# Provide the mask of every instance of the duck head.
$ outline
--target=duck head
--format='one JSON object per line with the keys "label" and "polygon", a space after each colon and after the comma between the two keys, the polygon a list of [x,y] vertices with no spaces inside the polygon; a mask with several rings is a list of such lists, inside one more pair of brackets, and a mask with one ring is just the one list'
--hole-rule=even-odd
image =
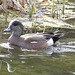
{"label": "duck head", "polygon": [[23,33],[23,26],[21,22],[14,20],[10,22],[8,28],[4,30],[5,32],[13,30],[13,34],[11,35],[18,37],[22,35]]}

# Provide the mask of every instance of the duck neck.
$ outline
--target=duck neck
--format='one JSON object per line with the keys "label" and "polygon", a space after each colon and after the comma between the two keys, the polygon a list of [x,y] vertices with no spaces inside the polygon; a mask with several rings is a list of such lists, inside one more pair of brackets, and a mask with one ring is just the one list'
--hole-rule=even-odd
{"label": "duck neck", "polygon": [[23,34],[23,30],[22,29],[18,29],[18,30],[13,31],[12,36],[19,37]]}

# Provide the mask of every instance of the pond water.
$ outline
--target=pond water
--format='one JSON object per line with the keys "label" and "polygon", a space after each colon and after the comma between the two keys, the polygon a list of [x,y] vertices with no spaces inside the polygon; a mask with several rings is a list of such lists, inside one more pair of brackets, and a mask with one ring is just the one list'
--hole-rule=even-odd
{"label": "pond water", "polygon": [[38,50],[30,50],[24,49],[14,46],[10,45],[7,43],[8,39],[8,38],[10,35],[10,33],[7,33],[3,32],[4,29],[2,29],[2,31],[0,34],[0,75],[11,75],[9,74],[14,75],[74,75],[75,73],[75,40],[74,36],[75,37],[74,33],[75,31],[73,30],[63,29],[59,29],[65,33],[65,36],[62,38],[57,42],[56,43],[55,45],[42,49]]}

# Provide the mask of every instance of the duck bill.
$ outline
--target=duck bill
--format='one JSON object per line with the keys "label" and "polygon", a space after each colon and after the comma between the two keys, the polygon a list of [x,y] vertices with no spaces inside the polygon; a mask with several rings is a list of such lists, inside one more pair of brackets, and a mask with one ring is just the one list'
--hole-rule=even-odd
{"label": "duck bill", "polygon": [[10,27],[6,29],[5,28],[4,32],[11,31],[11,28]]}

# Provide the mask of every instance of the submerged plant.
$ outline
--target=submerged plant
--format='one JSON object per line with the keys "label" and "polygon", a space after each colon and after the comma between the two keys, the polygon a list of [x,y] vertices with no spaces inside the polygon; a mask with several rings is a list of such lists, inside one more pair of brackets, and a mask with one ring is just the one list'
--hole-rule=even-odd
{"label": "submerged plant", "polygon": [[6,11],[5,16],[5,23],[7,23],[7,0],[5,2],[5,13]]}
{"label": "submerged plant", "polygon": [[31,5],[30,8],[29,18],[32,18],[33,12],[33,5]]}
{"label": "submerged plant", "polygon": [[63,0],[63,6],[62,13],[64,16],[65,4],[65,0]]}
{"label": "submerged plant", "polygon": [[53,4],[52,11],[52,18],[54,14],[54,6],[55,0],[53,0]]}

